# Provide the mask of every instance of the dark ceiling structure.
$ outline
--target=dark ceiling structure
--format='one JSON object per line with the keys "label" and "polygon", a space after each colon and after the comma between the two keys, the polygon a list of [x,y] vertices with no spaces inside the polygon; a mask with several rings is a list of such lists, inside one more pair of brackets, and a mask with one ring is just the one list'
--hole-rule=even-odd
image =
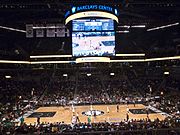
{"label": "dark ceiling structure", "polygon": [[[95,4],[99,4],[115,6],[120,10],[119,21],[117,25],[116,31],[127,30],[130,32],[128,33],[117,33],[116,38],[116,52],[120,54],[123,53],[145,53],[147,58],[160,57],[178,56],[180,53],[180,25],[152,31],[147,31],[147,29],[171,24],[180,22],[180,0],[108,0],[105,4],[104,0],[98,0],[94,1],[90,0],[64,0],[66,1],[58,0],[0,0],[0,60],[18,60],[29,61],[31,55],[52,55],[56,54],[60,55],[65,54],[71,54],[71,50],[70,37],[52,38],[26,38],[26,34],[22,32],[14,31],[2,28],[4,27],[13,28],[15,29],[26,30],[26,24],[37,24],[60,23],[64,23],[65,19],[64,16],[67,10],[71,8],[74,5]],[[22,70],[26,69],[45,68],[41,64],[32,66],[20,64],[1,64],[2,71],[10,69],[16,70],[22,69]],[[145,25],[145,28],[123,28],[121,27],[126,25]],[[72,65],[69,66],[65,65],[61,65],[60,68],[71,68]],[[53,69],[54,65],[48,64],[45,66]],[[72,60],[72,58],[68,58],[68,60]]]}

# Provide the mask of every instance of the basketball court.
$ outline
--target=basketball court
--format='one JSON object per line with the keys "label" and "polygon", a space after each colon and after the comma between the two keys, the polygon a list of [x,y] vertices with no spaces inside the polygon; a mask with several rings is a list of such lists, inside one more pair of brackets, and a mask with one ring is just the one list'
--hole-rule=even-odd
{"label": "basketball court", "polygon": [[[40,122],[48,123],[63,122],[68,124],[71,123],[72,117],[74,111],[74,114],[79,116],[80,122],[87,122],[89,117],[91,118],[91,122],[118,122],[123,121],[127,119],[127,113],[129,117],[129,119],[139,120],[137,119],[146,119],[147,117],[147,113],[143,113],[146,108],[147,107],[141,104],[136,104],[135,107],[133,103],[129,105],[119,105],[119,112],[117,109],[117,105],[91,105],[77,106],[71,107],[73,106],[59,107],[41,107],[34,111],[35,112],[26,118],[25,117],[25,122],[28,124],[33,124],[37,122],[37,117],[40,117]],[[159,118],[157,119],[162,120],[166,118],[166,116],[159,112],[160,113],[158,113],[151,110],[148,114],[149,119],[153,120]],[[94,111],[96,112],[96,116],[90,114]]]}

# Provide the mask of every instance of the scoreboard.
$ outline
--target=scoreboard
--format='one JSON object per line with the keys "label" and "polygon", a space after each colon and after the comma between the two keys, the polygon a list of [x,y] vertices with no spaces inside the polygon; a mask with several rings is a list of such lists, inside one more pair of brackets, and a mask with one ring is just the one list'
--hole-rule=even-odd
{"label": "scoreboard", "polygon": [[114,21],[111,19],[81,19],[83,20],[77,19],[79,20],[73,20],[72,23],[72,27],[73,29],[71,30],[76,31],[105,31],[114,30]]}

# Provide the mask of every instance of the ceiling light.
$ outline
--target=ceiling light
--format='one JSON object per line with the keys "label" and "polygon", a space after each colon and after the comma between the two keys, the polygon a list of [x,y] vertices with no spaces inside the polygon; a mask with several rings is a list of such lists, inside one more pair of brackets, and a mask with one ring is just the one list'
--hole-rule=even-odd
{"label": "ceiling light", "polygon": [[26,31],[24,30],[22,30],[14,28],[2,26],[0,26],[1,29],[4,29],[14,31],[26,33]]}
{"label": "ceiling light", "polygon": [[62,23],[62,26],[37,26],[31,27],[34,29],[52,29],[65,28],[65,27]]}
{"label": "ceiling light", "polygon": [[13,78],[9,75],[6,75],[5,78],[8,79]]}
{"label": "ceiling light", "polygon": [[68,57],[72,57],[72,55],[36,55],[34,56],[30,56],[30,58],[55,58]]}
{"label": "ceiling light", "polygon": [[116,74],[112,72],[112,73],[109,74],[112,76],[114,76]]}
{"label": "ceiling light", "polygon": [[164,75],[169,75],[169,72],[165,71],[167,72],[164,72]]}
{"label": "ceiling light", "polygon": [[145,59],[125,59],[121,60],[110,60],[111,63],[120,62],[145,62]]}
{"label": "ceiling light", "polygon": [[145,59],[145,61],[156,61],[165,60],[169,60],[180,59],[180,56],[174,56],[172,57],[167,57],[157,58],[153,58]]}
{"label": "ceiling light", "polygon": [[33,61],[35,62],[30,62],[30,64],[62,64],[65,63],[63,64],[68,63],[73,63],[75,61]]}
{"label": "ceiling light", "polygon": [[91,73],[88,73],[87,76],[91,76]]}
{"label": "ceiling light", "polygon": [[130,32],[126,30],[124,31],[115,31],[118,33],[128,33]]}
{"label": "ceiling light", "polygon": [[67,74],[63,74],[64,78],[65,77],[69,76]]}
{"label": "ceiling light", "polygon": [[0,63],[5,63],[18,64],[30,64],[30,62],[28,61],[20,61],[8,60],[0,60]]}
{"label": "ceiling light", "polygon": [[147,31],[151,31],[165,28],[174,26],[179,25],[179,21],[178,23],[168,24],[170,25],[165,25],[158,27],[147,29]]}
{"label": "ceiling light", "polygon": [[145,28],[147,26],[143,25],[133,25],[135,26],[131,26],[131,28]]}
{"label": "ceiling light", "polygon": [[145,56],[145,54],[143,53],[140,53],[136,54],[116,54],[116,56]]}
{"label": "ceiling light", "polygon": [[124,26],[117,26],[120,28],[128,28],[128,29],[132,26],[126,25],[122,25]]}

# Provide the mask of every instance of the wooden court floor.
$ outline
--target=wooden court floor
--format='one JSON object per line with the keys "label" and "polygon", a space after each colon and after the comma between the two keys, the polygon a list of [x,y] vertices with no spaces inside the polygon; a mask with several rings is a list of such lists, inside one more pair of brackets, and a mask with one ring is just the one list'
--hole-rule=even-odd
{"label": "wooden court floor", "polygon": [[[117,112],[117,105],[95,105],[91,106],[89,105],[86,105],[82,106],[75,106],[73,110],[71,106],[65,107],[41,107],[34,111],[37,112],[56,112],[54,116],[52,117],[42,117],[40,118],[40,122],[53,123],[57,122],[61,122],[63,121],[68,124],[71,123],[72,119],[73,111],[76,112],[74,113],[79,115],[80,122],[87,122],[88,120],[88,116],[82,114],[82,112],[84,112],[92,109],[95,110],[103,111],[105,113],[102,115],[94,117],[92,115],[91,120],[91,122],[106,122],[104,121],[111,122],[118,122],[122,121],[127,118],[127,110],[127,105],[119,105],[119,112]],[[130,112],[129,113],[129,119],[145,119],[147,118],[147,114],[134,114]],[[153,113],[148,115],[151,120],[157,119],[157,118],[161,120],[166,119],[164,118],[166,117],[159,113]],[[137,104],[136,103],[135,108],[133,104],[129,104],[128,107],[130,109],[145,109],[145,106],[141,104]],[[25,122],[28,124],[34,124],[36,121],[37,123],[37,118],[27,118],[29,117],[25,118]],[[108,112],[109,109],[109,114]],[[107,108],[108,106],[108,110]]]}

